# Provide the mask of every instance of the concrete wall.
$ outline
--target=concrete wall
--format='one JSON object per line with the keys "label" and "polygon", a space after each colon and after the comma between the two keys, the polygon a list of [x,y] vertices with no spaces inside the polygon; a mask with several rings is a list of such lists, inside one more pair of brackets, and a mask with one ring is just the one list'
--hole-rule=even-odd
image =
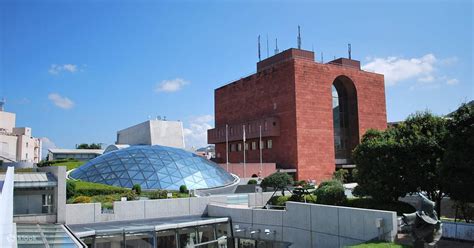
{"label": "concrete wall", "polygon": [[16,124],[15,125],[16,119],[16,115],[17,114],[8,112],[2,111],[0,111],[0,127],[1,129],[5,129],[8,132],[12,132]]}
{"label": "concrete wall", "polygon": [[56,223],[65,223],[66,219],[66,166],[50,166],[48,167],[44,167],[38,168],[38,171],[43,172],[50,172],[56,177],[58,185],[54,190],[54,203],[56,207],[57,214],[57,218]]}
{"label": "concrete wall", "polygon": [[[332,206],[291,202],[287,202],[287,210],[273,210],[242,208],[234,208],[227,206],[215,204],[209,205],[209,216],[221,217],[226,216],[231,217],[233,225],[238,225],[242,231],[236,232],[234,227],[234,235],[238,237],[256,238],[289,242],[293,243],[292,247],[343,247],[349,245],[358,244],[370,240],[378,238],[389,241],[393,241],[397,232],[397,221],[395,212]],[[376,228],[376,221],[380,218],[383,222],[380,228]],[[264,229],[270,229],[270,235],[264,234]],[[251,230],[257,230],[255,234],[251,234]]]}
{"label": "concrete wall", "polygon": [[116,221],[131,220],[151,218],[157,218],[181,216],[192,215],[203,215],[207,214],[208,203],[218,203],[222,204],[226,203],[227,197],[225,196],[210,196],[208,197],[196,197],[188,198],[166,199],[151,200],[129,201],[123,201],[114,202],[114,209],[113,213],[101,214],[101,203],[77,204],[66,204],[66,224],[78,224],[93,223],[109,221]]}
{"label": "concrete wall", "polygon": [[16,136],[8,135],[4,134],[0,134],[0,156],[5,157],[9,160],[13,161],[17,161],[16,160],[17,143],[18,137]]}
{"label": "concrete wall", "polygon": [[175,121],[150,120],[145,122],[144,122],[125,129],[121,130],[117,132],[117,144],[142,145],[160,145],[173,147],[180,148],[184,148],[184,140],[183,127],[182,122]]}
{"label": "concrete wall", "polygon": [[461,223],[457,222],[443,222],[442,224],[443,232],[442,237],[444,238],[448,238],[461,240],[470,241],[474,241],[474,224]]}
{"label": "concrete wall", "polygon": [[13,201],[14,179],[14,168],[10,166],[7,170],[3,184],[0,193],[0,247],[12,247],[12,241],[16,239],[12,239],[14,233],[13,216]]}

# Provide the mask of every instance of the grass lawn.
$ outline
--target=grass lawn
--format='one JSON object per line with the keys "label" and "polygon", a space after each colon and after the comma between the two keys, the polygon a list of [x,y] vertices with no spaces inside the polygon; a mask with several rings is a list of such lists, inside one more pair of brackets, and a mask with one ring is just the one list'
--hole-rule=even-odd
{"label": "grass lawn", "polygon": [[84,164],[87,161],[63,161],[65,162],[61,162],[52,164],[52,166],[65,166],[67,167],[67,171],[74,169]]}
{"label": "grass lawn", "polygon": [[365,243],[353,246],[349,246],[349,247],[354,248],[408,248],[412,246],[401,245],[393,243],[383,242],[368,242],[370,243]]}

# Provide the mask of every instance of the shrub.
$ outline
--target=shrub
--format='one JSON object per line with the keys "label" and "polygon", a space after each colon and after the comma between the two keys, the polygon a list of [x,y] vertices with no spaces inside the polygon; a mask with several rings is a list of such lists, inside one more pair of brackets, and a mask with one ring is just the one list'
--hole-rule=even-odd
{"label": "shrub", "polygon": [[341,181],[339,182],[345,183],[347,180],[347,178],[349,174],[348,170],[344,169],[338,169],[340,170],[336,170],[333,174],[333,179],[336,180]]}
{"label": "shrub", "polygon": [[76,194],[76,184],[75,182],[71,180],[67,180],[66,185],[66,193],[67,199],[71,198],[72,197]]}
{"label": "shrub", "polygon": [[262,180],[261,185],[262,188],[272,187],[276,190],[282,190],[282,194],[284,195],[284,189],[289,185],[293,184],[293,179],[289,174],[281,172],[276,172],[267,177]]}
{"label": "shrub", "polygon": [[250,185],[252,185],[257,184],[257,180],[253,179],[250,179],[247,184]]}
{"label": "shrub", "polygon": [[180,193],[188,193],[188,190],[186,185],[181,185],[179,189]]}
{"label": "shrub", "polygon": [[285,206],[286,202],[290,199],[290,196],[273,196],[270,200],[271,205],[281,206]]}
{"label": "shrub", "polygon": [[334,180],[330,180],[332,181],[326,181],[320,184],[315,193],[317,200],[316,202],[320,204],[333,205],[341,205],[346,202],[347,199],[344,193],[344,189],[342,184],[340,181]]}
{"label": "shrub", "polygon": [[301,181],[295,181],[294,186],[302,186],[304,187],[308,185],[307,181],[303,180],[299,180]]}
{"label": "shrub", "polygon": [[139,195],[141,194],[141,186],[139,184],[135,184],[132,186],[132,190],[135,191],[136,194]]}
{"label": "shrub", "polygon": [[127,202],[128,201],[136,200],[137,198],[137,193],[136,195],[135,191],[131,190],[133,191],[129,191],[121,195],[122,197],[126,197],[127,198]]}
{"label": "shrub", "polygon": [[113,186],[95,183],[80,181],[76,181],[76,195],[84,195],[88,196],[101,195],[122,194],[131,191],[130,189]]}
{"label": "shrub", "polygon": [[73,203],[91,203],[92,201],[91,197],[87,196],[77,196],[79,197],[75,197],[73,201]]}
{"label": "shrub", "polygon": [[316,196],[311,194],[297,195],[299,194],[294,194],[287,200],[297,202],[315,203],[316,203]]}
{"label": "shrub", "polygon": [[168,191],[164,190],[155,190],[148,193],[149,200],[150,199],[166,199],[167,197]]}

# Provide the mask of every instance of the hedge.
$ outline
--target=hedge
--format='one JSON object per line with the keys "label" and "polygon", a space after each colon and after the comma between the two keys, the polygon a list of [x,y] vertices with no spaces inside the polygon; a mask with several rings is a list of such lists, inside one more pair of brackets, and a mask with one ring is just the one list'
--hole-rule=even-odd
{"label": "hedge", "polygon": [[75,190],[76,195],[80,195],[91,196],[100,195],[119,194],[123,194],[131,191],[130,189],[113,186],[106,185],[104,184],[95,183],[80,181],[76,181],[76,185]]}

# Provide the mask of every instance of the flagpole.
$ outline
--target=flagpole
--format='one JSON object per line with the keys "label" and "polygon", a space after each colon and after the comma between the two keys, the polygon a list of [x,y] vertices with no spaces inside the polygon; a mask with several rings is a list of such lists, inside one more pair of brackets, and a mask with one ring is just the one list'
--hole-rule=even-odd
{"label": "flagpole", "polygon": [[246,140],[245,129],[245,125],[243,125],[243,157],[244,169],[244,173],[243,177],[246,178],[246,159],[245,155],[246,145]]}
{"label": "flagpole", "polygon": [[260,124],[259,129],[259,139],[260,161],[260,174],[263,174],[263,166],[262,149],[262,128]]}
{"label": "flagpole", "polygon": [[226,124],[226,162],[227,172],[229,172],[229,149],[228,145],[229,147],[228,140],[228,124]]}

